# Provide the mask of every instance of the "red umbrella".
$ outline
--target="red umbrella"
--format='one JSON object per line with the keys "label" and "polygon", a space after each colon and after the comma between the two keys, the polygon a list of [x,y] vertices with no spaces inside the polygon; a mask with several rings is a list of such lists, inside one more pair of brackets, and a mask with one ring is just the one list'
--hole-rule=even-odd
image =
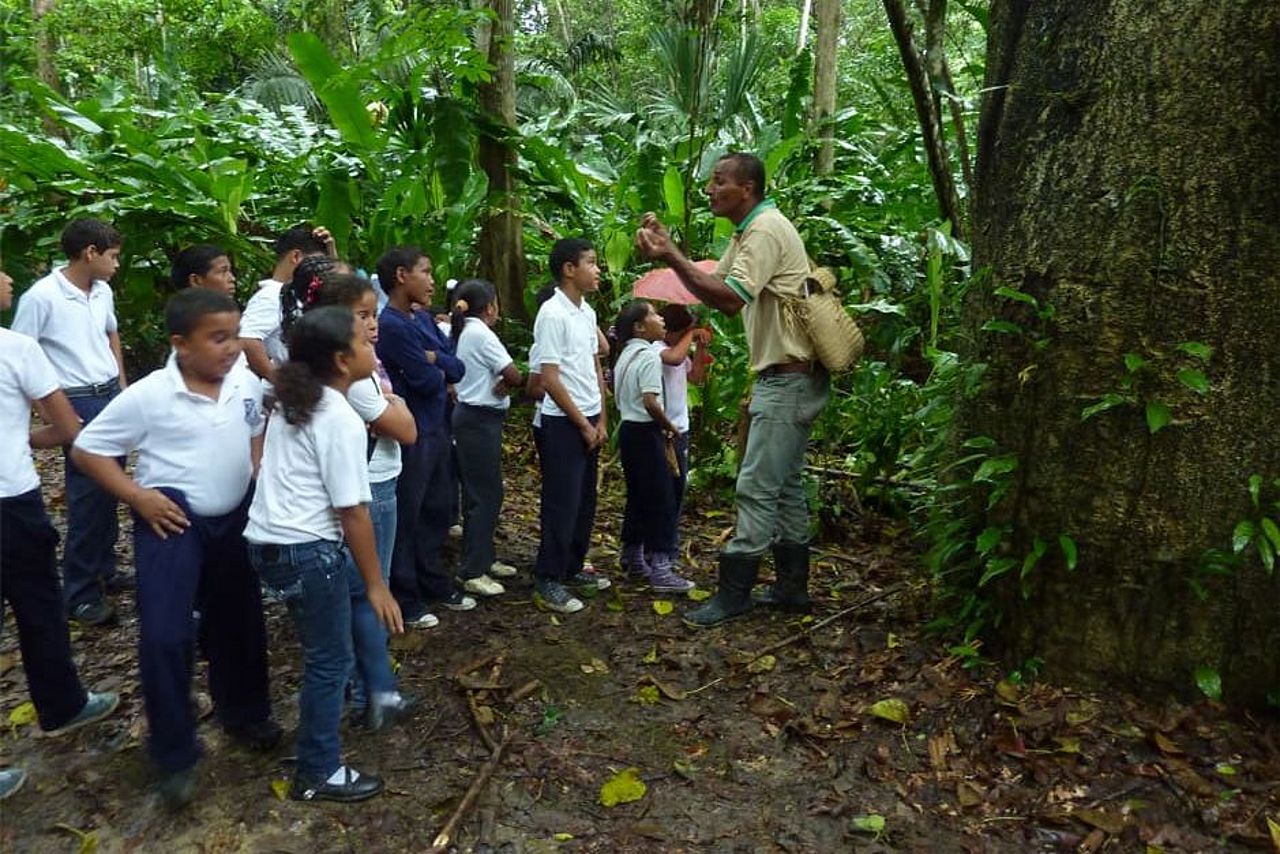
{"label": "red umbrella", "polygon": [[[672,268],[663,267],[652,270],[636,281],[633,287],[633,295],[637,298],[643,298],[687,305],[699,303],[699,299],[688,291]],[[719,263],[715,260],[709,259],[695,262],[695,266],[706,273],[714,272]]]}

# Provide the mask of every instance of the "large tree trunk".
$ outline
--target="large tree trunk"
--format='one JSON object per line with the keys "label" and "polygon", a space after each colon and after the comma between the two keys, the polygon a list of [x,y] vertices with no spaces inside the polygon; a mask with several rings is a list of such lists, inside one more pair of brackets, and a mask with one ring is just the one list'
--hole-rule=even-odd
{"label": "large tree trunk", "polygon": [[[1041,656],[1053,675],[1158,692],[1193,690],[1192,672],[1201,666],[1218,669],[1229,697],[1252,704],[1280,686],[1280,580],[1265,571],[1252,547],[1230,575],[1211,575],[1205,552],[1230,548],[1237,521],[1257,517],[1246,484],[1253,472],[1264,476],[1263,509],[1280,497],[1280,442],[1276,431],[1280,361],[1280,5],[1271,0],[1193,4],[1180,0],[996,0],[992,8],[973,224],[975,271],[967,313],[979,360],[989,363],[984,389],[964,414],[965,433],[993,437],[997,454],[1017,454],[1011,489],[984,520],[1012,530],[998,550],[1018,566],[994,582],[1010,657]],[[1186,341],[1209,344],[1208,393],[1194,392],[1199,359],[1178,349]],[[1145,414],[1149,404],[1168,406],[1173,421],[1153,434]],[[1050,546],[1019,587],[1018,575],[1037,537]],[[1111,393],[1130,399],[1084,421],[1081,411]],[[1058,538],[1065,533],[1079,545],[1079,566],[1070,572]],[[994,291],[1003,285],[1034,297],[1046,315]],[[1025,333],[978,331],[992,318],[1021,325]],[[1193,594],[1192,580],[1208,588],[1207,602]]]}
{"label": "large tree trunk", "polygon": [[834,168],[833,118],[836,110],[837,80],[837,53],[841,24],[841,0],[817,0],[817,34],[815,64],[814,119],[820,134],[820,145],[816,163],[816,172],[820,175],[830,175]]}
{"label": "large tree trunk", "polygon": [[[479,137],[478,156],[480,165],[488,177],[491,208],[480,227],[478,274],[495,283],[503,311],[508,315],[528,320],[528,313],[524,301],[526,274],[519,200],[513,175],[516,164],[516,153],[509,141],[498,134],[486,132]],[[514,51],[514,0],[492,0],[490,6],[495,14],[487,40],[489,61],[494,68],[492,80],[479,89],[480,106],[496,124],[514,135],[516,130]]]}

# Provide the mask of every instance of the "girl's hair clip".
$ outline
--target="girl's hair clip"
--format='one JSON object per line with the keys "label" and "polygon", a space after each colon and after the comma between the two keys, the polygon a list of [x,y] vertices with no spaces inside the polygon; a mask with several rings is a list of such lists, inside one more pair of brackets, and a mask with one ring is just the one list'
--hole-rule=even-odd
{"label": "girl's hair clip", "polygon": [[322,278],[318,275],[313,275],[307,288],[304,303],[308,306],[313,305],[316,301],[323,283]]}

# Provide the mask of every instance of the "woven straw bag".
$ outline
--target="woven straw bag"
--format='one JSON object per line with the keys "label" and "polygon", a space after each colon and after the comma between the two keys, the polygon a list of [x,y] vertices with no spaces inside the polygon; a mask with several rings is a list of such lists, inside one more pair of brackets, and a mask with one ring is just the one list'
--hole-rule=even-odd
{"label": "woven straw bag", "polygon": [[815,268],[805,280],[806,297],[784,299],[783,314],[784,320],[793,331],[799,330],[810,340],[817,358],[831,374],[841,373],[851,369],[863,351],[865,343],[862,333],[841,302],[834,273],[829,268]]}

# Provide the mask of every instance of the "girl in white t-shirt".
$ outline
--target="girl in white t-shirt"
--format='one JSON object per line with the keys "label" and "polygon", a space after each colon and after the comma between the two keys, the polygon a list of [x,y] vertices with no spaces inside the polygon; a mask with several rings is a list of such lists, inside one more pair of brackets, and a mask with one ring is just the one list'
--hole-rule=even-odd
{"label": "girl in white t-shirt", "polygon": [[684,592],[696,585],[676,572],[677,544],[677,507],[673,483],[674,441],[677,431],[664,410],[661,355],[654,343],[663,341],[666,324],[649,303],[635,300],[623,309],[615,322],[619,351],[614,367],[614,388],[621,421],[618,441],[627,490],[622,533],[622,562],[630,578],[647,582],[654,591]]}
{"label": "girl in white t-shirt", "polygon": [[489,596],[505,592],[503,586],[492,576],[507,577],[515,574],[514,568],[498,561],[493,540],[504,497],[502,469],[502,434],[511,390],[519,388],[523,380],[510,355],[492,329],[497,320],[499,308],[494,286],[486,280],[472,279],[460,283],[453,292],[452,337],[456,355],[466,367],[462,380],[456,386],[457,402],[451,418],[463,490],[463,546],[459,574],[467,592]]}
{"label": "girl in white t-shirt", "polygon": [[[417,440],[417,424],[403,399],[394,394],[375,354],[375,374],[352,383],[347,392],[347,400],[369,429],[366,446],[371,497],[369,508],[383,580],[387,582],[396,532],[396,489],[401,467],[401,444],[411,444]],[[413,703],[399,693],[387,650],[387,635],[376,619],[370,619],[366,608],[355,608],[352,625],[355,661],[351,679],[350,716],[375,732],[409,712]],[[377,345],[377,296],[370,281],[358,274],[331,272],[322,275],[320,287],[312,291],[303,311],[330,305],[350,308],[372,345]],[[353,597],[364,593],[358,576],[352,575]],[[366,684],[364,673],[374,674],[374,682]]]}
{"label": "girl in white t-shirt", "polygon": [[[369,378],[375,368],[373,348],[364,327],[346,307],[323,307],[308,313],[292,324],[288,338],[289,360],[277,369],[274,380],[278,408],[268,424],[261,468],[245,534],[250,546],[250,558],[266,585],[285,601],[294,619],[304,657],[296,751],[298,768],[290,790],[294,800],[358,801],[374,796],[383,789],[382,779],[355,771],[341,762],[339,732],[344,690],[354,660],[351,628],[354,610],[366,608],[392,633],[403,632],[402,615],[381,574],[367,503],[370,499],[366,454],[366,427],[344,397],[353,383]],[[354,596],[352,574],[357,568],[365,589],[365,596]]]}

